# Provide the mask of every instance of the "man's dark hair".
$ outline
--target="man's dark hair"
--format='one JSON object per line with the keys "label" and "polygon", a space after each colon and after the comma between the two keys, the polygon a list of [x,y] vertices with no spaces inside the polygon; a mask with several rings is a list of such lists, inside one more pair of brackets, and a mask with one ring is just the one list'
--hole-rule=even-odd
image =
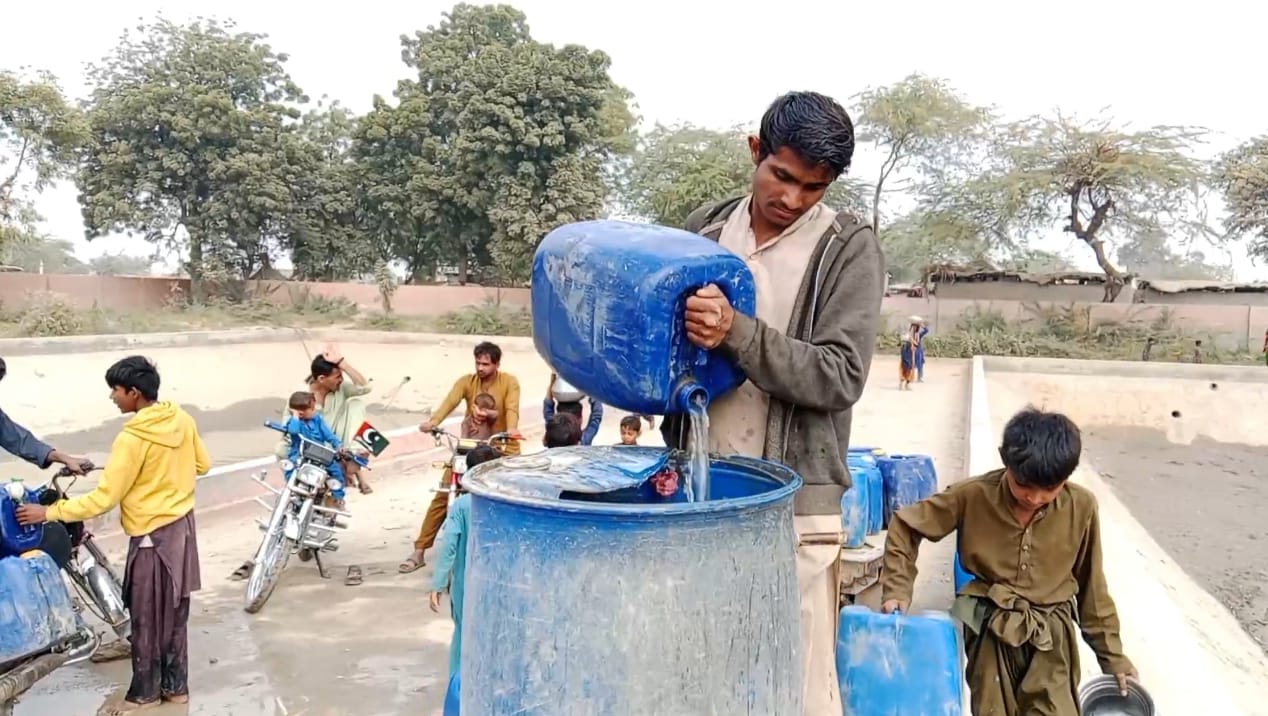
{"label": "man's dark hair", "polygon": [[776,99],[766,111],[761,121],[759,133],[760,146],[759,157],[763,159],[778,152],[782,148],[787,147],[809,163],[830,167],[835,179],[850,168],[855,146],[855,136],[853,124],[845,109],[830,97],[814,92],[790,92]]}
{"label": "man's dark hair", "polygon": [[311,372],[310,374],[313,379],[328,376],[340,367],[321,355],[314,357],[311,363]]}
{"label": "man's dark hair", "polygon": [[136,389],[147,401],[157,401],[159,392],[160,380],[156,365],[143,356],[130,356],[116,362],[105,372],[105,380],[109,388],[121,388],[125,390]]}
{"label": "man's dark hair", "polygon": [[488,341],[483,341],[476,345],[473,352],[475,358],[485,357],[495,364],[500,364],[502,356],[502,351],[498,345]]}
{"label": "man's dark hair", "polygon": [[571,415],[580,423],[583,415],[583,408],[581,402],[577,401],[559,401],[556,406],[556,412]]}
{"label": "man's dark hair", "polygon": [[1029,407],[1014,415],[1005,426],[999,454],[1004,465],[1020,485],[1052,489],[1067,480],[1078,466],[1081,454],[1081,433],[1076,424],[1063,414],[1043,411],[1033,407]]}
{"label": "man's dark hair", "polygon": [[313,393],[306,391],[297,391],[290,396],[288,404],[291,409],[296,410],[305,410],[315,404],[315,397]]}
{"label": "man's dark hair", "polygon": [[623,429],[630,429],[641,433],[642,420],[636,415],[627,415],[620,420],[619,427]]}
{"label": "man's dark hair", "polygon": [[549,448],[565,447],[581,444],[581,430],[579,421],[571,414],[560,412],[555,415],[547,422],[544,439],[544,447]]}
{"label": "man's dark hair", "polygon": [[0,380],[3,380],[7,373],[7,366],[3,358],[0,358]]}
{"label": "man's dark hair", "polygon": [[503,457],[503,453],[493,446],[486,444],[481,444],[472,449],[467,455],[467,465],[468,469],[472,468],[480,464]]}

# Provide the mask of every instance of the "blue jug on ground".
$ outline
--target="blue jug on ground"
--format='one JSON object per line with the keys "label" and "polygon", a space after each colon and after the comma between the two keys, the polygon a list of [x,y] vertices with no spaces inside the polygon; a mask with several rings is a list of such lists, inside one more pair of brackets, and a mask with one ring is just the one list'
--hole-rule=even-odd
{"label": "blue jug on ground", "polygon": [[744,260],[711,240],[685,231],[654,225],[605,220],[566,224],[545,236],[534,257],[531,291],[534,344],[539,353],[560,377],[597,401],[638,414],[667,414],[685,412],[694,402],[713,399],[740,386],[747,379],[739,367],[719,352],[699,349],[687,341],[684,318],[686,299],[705,284],[717,284],[737,312],[752,316],[755,311],[755,284]]}
{"label": "blue jug on ground", "polygon": [[870,482],[864,473],[866,469],[864,466],[847,462],[847,468],[851,474],[853,484],[843,495],[841,501],[842,521],[844,536],[844,547],[852,549],[856,549],[865,545],[870,519]]}
{"label": "blue jug on ground", "polygon": [[893,513],[909,505],[914,504],[931,496],[937,491],[938,481],[935,467],[932,457],[925,455],[909,455],[896,454],[877,457],[878,466],[884,482],[885,499],[884,504],[884,522],[887,527]]}
{"label": "blue jug on ground", "polygon": [[876,462],[875,456],[870,453],[864,455],[851,451],[847,456],[846,463],[855,483],[865,482],[867,493],[867,517],[866,534],[871,535],[876,534],[884,529],[884,486],[883,479]]}
{"label": "blue jug on ground", "polygon": [[901,716],[962,714],[963,681],[960,669],[960,642],[956,624],[948,614],[941,612],[924,612],[917,614],[881,614],[863,606],[852,605],[841,609],[836,659],[844,714],[848,716]]}
{"label": "blue jug on ground", "polygon": [[0,558],[0,673],[4,672],[8,665],[62,645],[78,634],[82,624],[75,609],[60,570],[50,557],[42,552],[34,551],[23,557],[12,556]]}
{"label": "blue jug on ground", "polygon": [[39,504],[38,493],[24,487],[16,480],[0,488],[0,557],[20,555],[39,546],[43,538],[43,525],[22,526],[17,523],[16,510],[20,503],[10,494],[10,490],[20,490],[24,495],[22,502]]}

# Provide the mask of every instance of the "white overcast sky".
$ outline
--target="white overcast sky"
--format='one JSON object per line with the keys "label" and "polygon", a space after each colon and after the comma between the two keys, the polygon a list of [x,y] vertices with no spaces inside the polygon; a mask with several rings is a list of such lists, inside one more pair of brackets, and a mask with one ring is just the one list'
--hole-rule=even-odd
{"label": "white overcast sky", "polygon": [[[755,122],[771,99],[792,88],[828,92],[843,102],[862,89],[895,81],[914,71],[947,78],[974,102],[994,105],[1011,117],[1062,109],[1088,117],[1104,110],[1133,126],[1191,123],[1216,130],[1212,149],[1222,149],[1268,130],[1268,101],[1257,76],[1264,62],[1262,29],[1268,12],[1254,3],[1217,0],[1172,5],[1124,0],[1068,0],[1060,3],[975,0],[913,0],[872,3],[832,1],[761,3],[649,0],[638,2],[521,0],[512,4],[526,13],[534,38],[558,44],[579,43],[608,52],[615,80],[633,91],[645,122],[686,121],[716,127]],[[320,4],[262,0],[173,1],[117,0],[108,3],[12,2],[0,16],[0,68],[46,68],[59,76],[69,94],[83,96],[82,66],[107,54],[123,28],[159,13],[177,21],[200,15],[234,19],[242,29],[267,33],[275,48],[290,54],[290,73],[311,98],[328,96],[359,112],[367,109],[374,93],[389,95],[406,70],[399,57],[399,35],[436,23],[452,3],[427,0]],[[108,252],[146,253],[145,242],[121,236],[84,242],[73,186],[47,191],[38,202],[49,234],[75,240],[81,258]],[[1089,251],[1057,233],[1043,244],[1090,264]],[[1234,250],[1238,279],[1268,278],[1268,268],[1251,266],[1239,249]],[[860,146],[854,171],[867,179],[878,161],[868,147]]]}

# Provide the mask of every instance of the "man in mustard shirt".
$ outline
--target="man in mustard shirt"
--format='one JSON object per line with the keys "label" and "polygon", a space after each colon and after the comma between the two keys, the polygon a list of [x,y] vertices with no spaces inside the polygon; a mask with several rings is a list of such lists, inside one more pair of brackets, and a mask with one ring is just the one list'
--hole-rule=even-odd
{"label": "man in mustard shirt", "polygon": [[[519,426],[520,384],[514,376],[500,371],[501,349],[496,344],[484,341],[474,347],[475,372],[458,379],[444,400],[419,427],[420,432],[429,432],[451,414],[463,402],[468,413],[472,410],[475,397],[484,392],[493,397],[499,412],[493,426],[494,433],[517,431]],[[433,544],[447,514],[448,494],[438,491],[430,504],[412,552],[399,566],[400,573],[411,573],[425,565],[424,554]],[[521,452],[519,442],[511,441],[503,445],[496,445],[504,454],[517,455]],[[444,479],[449,480],[452,476],[447,474]]]}
{"label": "man in mustard shirt", "polygon": [[134,356],[117,361],[105,374],[111,399],[123,414],[133,413],[114,442],[99,484],[93,492],[49,506],[23,505],[17,512],[22,525],[50,521],[84,521],[102,515],[119,505],[123,530],[131,537],[124,577],[124,598],[130,611],[133,677],[124,702],[110,713],[122,713],[155,706],[161,702],[188,703],[188,651],[187,628],[191,593],[201,588],[194,514],[196,479],[210,469],[210,458],[192,417],[174,403],[158,400],[160,380],[156,367],[144,357]]}

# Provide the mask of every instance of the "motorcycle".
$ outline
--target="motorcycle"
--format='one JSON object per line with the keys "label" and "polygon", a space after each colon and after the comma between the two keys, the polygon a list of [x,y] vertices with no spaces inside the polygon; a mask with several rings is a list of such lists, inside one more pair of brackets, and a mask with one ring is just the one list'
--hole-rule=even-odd
{"label": "motorcycle", "polygon": [[[346,527],[351,514],[326,504],[328,496],[339,487],[338,481],[330,475],[330,469],[341,456],[349,457],[364,469],[368,469],[368,459],[358,455],[345,453],[298,436],[291,436],[292,440],[301,440],[296,462],[281,460],[281,469],[288,479],[279,490],[266,481],[267,469],[259,472],[251,478],[275,495],[274,503],[270,505],[263,497],[256,497],[256,503],[270,512],[269,521],[256,520],[264,534],[246,581],[245,611],[254,614],[262,609],[278,584],[281,574],[294,552],[303,563],[315,559],[321,577],[328,580],[329,574],[321,559],[321,553],[337,551],[338,547],[335,535]],[[287,434],[286,427],[266,420],[265,427]]]}
{"label": "motorcycle", "polygon": [[447,493],[450,508],[458,494],[454,486],[459,485],[467,470],[467,455],[479,445],[491,445],[505,452],[506,445],[513,441],[523,440],[523,435],[513,431],[500,432],[491,436],[485,441],[471,438],[462,438],[436,426],[430,432],[438,446],[446,443],[451,453],[447,460],[435,463],[432,466],[442,470],[439,486],[432,489],[433,493]]}
{"label": "motorcycle", "polygon": [[[71,557],[63,570],[78,594],[80,603],[104,623],[109,626],[119,639],[126,640],[130,635],[130,617],[123,598],[122,578],[96,543],[93,535],[82,521],[63,523],[71,539]],[[37,498],[40,504],[47,506],[68,498],[70,491],[79,478],[63,467],[40,492]],[[90,464],[85,467],[85,474],[103,469]],[[70,477],[70,483],[63,488],[61,480]]]}

